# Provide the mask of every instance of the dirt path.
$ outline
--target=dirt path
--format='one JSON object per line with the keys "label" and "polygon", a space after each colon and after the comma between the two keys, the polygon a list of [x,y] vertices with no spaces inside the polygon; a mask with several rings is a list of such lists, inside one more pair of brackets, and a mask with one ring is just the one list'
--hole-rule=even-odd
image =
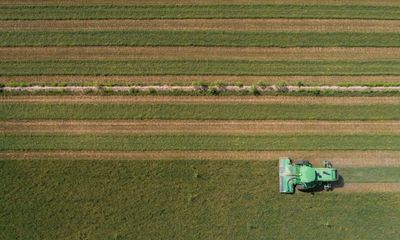
{"label": "dirt path", "polygon": [[141,152],[135,151],[121,152],[117,151],[113,152],[101,151],[41,151],[39,152],[0,152],[0,159],[17,160],[72,160],[81,160],[85,159],[92,160],[183,160],[187,159],[196,160],[252,160],[261,161],[276,160],[280,157],[285,156],[289,156],[294,159],[307,159],[317,166],[321,166],[323,160],[328,159],[333,163],[335,167],[366,167],[389,166],[400,166],[400,151],[147,151]]}
{"label": "dirt path", "polygon": [[270,60],[380,60],[400,59],[400,48],[362,48],[343,48],[339,47],[327,48],[267,48],[247,47],[243,48],[227,47],[14,47],[5,47],[0,49],[0,60],[56,60],[140,60],[144,59],[175,60],[191,59],[208,60],[261,60],[265,61]]}
{"label": "dirt path", "polygon": [[398,83],[400,79],[398,76],[171,76],[165,75],[167,76],[0,76],[0,83],[12,82],[39,83],[131,83],[138,83],[153,84],[151,83],[166,84],[177,83],[190,85],[194,82],[200,82],[212,83],[219,82],[230,83],[255,84],[259,82],[276,83],[283,82],[294,85],[301,81],[305,84],[328,85],[336,85],[340,83],[357,83],[361,85],[371,83]]}
{"label": "dirt path", "polygon": [[62,104],[91,103],[118,103],[122,104],[143,103],[182,103],[205,104],[237,103],[246,104],[321,104],[344,105],[364,105],[368,104],[372,105],[391,104],[400,104],[400,97],[306,97],[284,96],[87,96],[83,95],[81,96],[4,96],[0,97],[0,103],[58,103]]}
{"label": "dirt path", "polygon": [[44,29],[48,31],[53,30],[99,30],[97,31],[106,30],[218,30],[241,31],[301,31],[324,32],[400,32],[400,21],[396,20],[354,20],[299,19],[178,19],[134,20],[119,20],[111,19],[109,20],[46,20],[24,21],[0,21],[0,28],[4,31],[40,31]]}
{"label": "dirt path", "polygon": [[186,1],[178,0],[120,0],[117,2],[114,0],[91,0],[90,2],[82,0],[62,0],[64,1],[56,0],[0,0],[0,5],[89,5],[108,4],[123,5],[145,5],[160,4],[201,5],[233,4],[318,4],[341,5],[380,5],[399,6],[400,2],[396,0],[354,0],[350,1],[330,0],[221,0],[217,1],[213,0],[184,0]]}
{"label": "dirt path", "polygon": [[359,193],[363,193],[380,192],[380,193],[387,192],[400,192],[400,183],[347,183],[341,188],[335,188],[333,192],[344,193],[355,193],[355,192]]}
{"label": "dirt path", "polygon": [[184,120],[180,121],[176,120],[169,121],[161,120],[148,121],[144,120],[140,121],[53,121],[6,121],[0,122],[0,133],[57,133],[80,134],[94,133],[99,134],[119,133],[124,134],[131,133],[154,134],[163,134],[167,133],[174,134],[180,134],[184,133],[191,134],[249,134],[253,135],[268,134],[371,134],[400,134],[400,121],[342,121],[338,122],[332,121],[204,121]]}

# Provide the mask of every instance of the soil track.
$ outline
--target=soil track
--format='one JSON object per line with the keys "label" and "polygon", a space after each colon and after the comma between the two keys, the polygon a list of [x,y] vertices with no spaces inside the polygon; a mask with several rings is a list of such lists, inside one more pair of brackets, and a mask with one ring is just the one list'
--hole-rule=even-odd
{"label": "soil track", "polygon": [[321,104],[344,105],[363,105],[400,104],[400,98],[396,97],[317,97],[277,96],[87,96],[83,95],[81,96],[4,96],[0,97],[0,103],[58,103],[62,104],[93,103],[119,103],[123,104],[144,103],[167,103],[171,104],[180,103],[207,104],[231,103],[252,104]]}
{"label": "soil track", "polygon": [[0,1],[0,5],[100,5],[104,4],[123,5],[142,5],[163,4],[196,5],[207,5],[230,4],[312,4],[347,5],[381,5],[398,6],[400,5],[399,1],[395,0],[354,0],[350,1],[330,0],[266,0],[221,0],[217,1],[213,0],[184,0],[186,1],[178,0],[120,0],[117,2],[114,0],[90,0],[92,1],[77,0],[6,0]]}
{"label": "soil track", "polygon": [[82,60],[126,60],[157,59],[164,60],[179,59],[222,60],[327,60],[387,60],[400,58],[400,48],[362,48],[343,48],[339,47],[327,48],[264,48],[250,47],[246,48],[214,47],[5,47],[0,49],[0,60]]}
{"label": "soil track", "polygon": [[248,160],[263,161],[276,160],[280,157],[285,156],[289,156],[294,159],[307,159],[317,166],[321,166],[323,160],[328,159],[333,163],[335,167],[366,167],[389,166],[400,166],[400,151],[123,151],[125,152],[117,151],[53,151],[25,152],[21,152],[0,152],[0,159],[15,160],[86,160],[177,160],[183,160],[187,159],[196,160]]}
{"label": "soil track", "polygon": [[0,21],[0,28],[4,31],[40,31],[44,29],[49,30],[144,30],[219,30],[242,31],[295,31],[330,32],[400,32],[400,21],[396,20],[348,20],[304,19],[182,19],[130,20],[111,20],[46,20],[24,21]]}
{"label": "soil track", "polygon": [[249,134],[253,135],[266,134],[400,134],[400,121],[347,121],[343,122],[327,121],[200,121],[186,120],[178,121],[174,120],[170,121],[157,120],[151,121],[146,121],[141,121],[8,121],[0,122],[0,133],[57,133],[80,134],[94,133],[101,134],[126,134],[131,133],[154,134],[166,134],[164,133],[177,134],[187,133],[194,134]]}
{"label": "soil track", "polygon": [[0,83],[13,82],[38,83],[132,83],[144,83],[148,84],[155,83],[169,84],[173,83],[188,84],[190,85],[194,82],[203,81],[201,82],[212,83],[218,82],[231,83],[254,84],[261,81],[271,83],[285,82],[289,84],[295,85],[299,82],[303,82],[304,84],[319,85],[336,85],[340,83],[356,83],[359,85],[371,83],[399,83],[400,78],[397,76],[170,76],[166,75],[164,76],[0,76]]}

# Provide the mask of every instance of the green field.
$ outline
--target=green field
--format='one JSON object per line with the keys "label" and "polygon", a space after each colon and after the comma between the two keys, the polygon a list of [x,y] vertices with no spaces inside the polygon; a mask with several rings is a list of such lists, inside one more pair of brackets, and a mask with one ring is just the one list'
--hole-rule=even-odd
{"label": "green field", "polygon": [[400,33],[365,33],[331,32],[326,33],[314,32],[254,32],[232,31],[166,31],[138,30],[136,31],[75,31],[71,32],[65,31],[20,32],[16,31],[8,32],[0,32],[0,47],[27,46],[212,46],[253,47],[400,47]]}
{"label": "green field", "polygon": [[134,120],[145,119],[171,119],[228,120],[232,119],[241,120],[322,120],[400,120],[400,108],[395,104],[369,105],[348,105],[298,104],[294,105],[288,104],[202,104],[195,103],[189,104],[114,104],[110,103],[96,104],[52,104],[6,103],[0,104],[0,119],[5,120],[15,119],[22,120],[45,119],[68,119],[72,120],[105,119],[130,119]]}
{"label": "green field", "polygon": [[2,134],[0,138],[3,143],[0,147],[0,151],[19,151],[62,150],[72,150],[76,151],[85,150],[126,151],[183,150],[239,150],[243,151],[258,150],[400,150],[400,136],[396,135],[303,135],[291,135],[287,136],[281,135],[251,136],[185,135],[109,135],[59,135],[55,134],[47,135],[16,135]]}
{"label": "green field", "polygon": [[128,75],[137,75],[141,76],[150,75],[231,75],[278,76],[283,75],[288,76],[292,75],[301,76],[342,75],[400,75],[400,61],[229,61],[173,60],[166,61],[154,60],[137,60],[135,61],[4,61],[0,63],[0,75],[6,76],[31,75]]}
{"label": "green field", "polygon": [[354,5],[350,6],[310,5],[273,5],[269,4],[259,5],[212,5],[208,6],[190,5],[183,6],[175,5],[131,6],[0,6],[0,20],[11,20],[68,19],[178,19],[201,18],[309,18],[332,19],[400,19],[400,7],[396,6],[360,6]]}
{"label": "green field", "polygon": [[[369,193],[355,194],[317,193],[313,195],[308,194],[284,195],[277,193],[278,179],[277,162],[237,161],[60,161],[10,161],[2,160],[0,164],[2,184],[0,191],[0,236],[5,239],[194,239],[306,239],[314,235],[329,235],[333,239],[357,238],[362,239],[380,239],[383,231],[386,238],[397,239],[400,210],[396,207],[400,199],[400,194],[377,194]],[[359,218],[356,222],[354,216]]]}
{"label": "green field", "polygon": [[[217,1],[204,6],[198,1],[154,0],[160,5],[150,5],[144,0],[95,5],[95,2],[74,0],[63,1],[29,0],[34,6],[8,0],[0,5],[0,61],[0,239],[44,240],[133,239],[143,240],[176,239],[228,240],[245,239],[398,239],[400,235],[400,130],[399,88],[400,64],[400,3],[390,0],[353,3],[333,0],[330,6],[326,1],[304,4],[306,0],[292,1],[298,4],[256,4],[254,0],[223,4]],[[342,177],[332,192],[316,190],[311,193],[279,194],[278,157],[308,160],[319,167],[324,159],[329,159]],[[194,97],[190,95],[230,95],[229,88],[237,94],[257,95],[244,97],[232,96]],[[156,83],[170,94],[188,96],[157,96]],[[353,85],[354,92],[336,92],[334,87]],[[379,88],[363,88],[358,85],[383,86]],[[314,95],[291,98],[286,95]],[[64,86],[76,90],[72,95]],[[256,120],[249,124],[241,120]],[[309,84],[319,88],[305,88]],[[115,86],[113,93],[108,86]],[[223,19],[239,19],[227,22]],[[85,89],[78,86],[94,86]]]}

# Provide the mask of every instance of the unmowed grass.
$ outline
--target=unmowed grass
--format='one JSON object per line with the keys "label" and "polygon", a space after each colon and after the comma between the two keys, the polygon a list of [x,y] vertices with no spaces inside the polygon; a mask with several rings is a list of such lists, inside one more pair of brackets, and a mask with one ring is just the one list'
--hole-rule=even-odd
{"label": "unmowed grass", "polygon": [[0,63],[0,76],[22,76],[45,75],[90,75],[99,76],[120,75],[143,76],[150,75],[154,76],[159,75],[219,75],[272,76],[314,76],[347,75],[351,76],[364,75],[400,75],[400,61],[236,61],[173,60],[162,61],[158,60],[138,60],[134,61],[4,61]]}
{"label": "unmowed grass", "polygon": [[[374,183],[380,182],[381,183],[387,183],[400,182],[400,167],[386,166],[388,167],[376,167],[372,168],[368,167],[364,167],[358,168],[359,167],[345,168],[339,168],[340,174],[344,177],[346,182]],[[375,160],[379,162],[379,159]]]}
{"label": "unmowed grass", "polygon": [[334,19],[400,19],[400,7],[396,6],[360,6],[354,5],[350,6],[330,5],[287,5],[282,4],[276,5],[269,4],[255,5],[254,4],[240,5],[161,5],[139,6],[92,6],[88,5],[82,6],[0,6],[0,20],[28,20],[51,19],[55,20],[68,19],[170,19],[217,18],[311,18]]}
{"label": "unmowed grass", "polygon": [[209,135],[191,135],[187,134],[173,135],[83,135],[38,134],[1,134],[0,139],[3,143],[0,147],[0,151],[21,151],[60,150],[91,150],[114,151],[152,151],[175,150],[216,150],[220,151],[229,150],[243,151],[260,150],[400,150],[400,136],[396,135],[275,135],[253,136],[231,135],[233,136]]}
{"label": "unmowed grass", "polygon": [[[397,239],[400,210],[397,206],[400,199],[400,193],[369,193],[339,194],[334,192],[318,192],[314,194],[297,193],[293,195],[283,195],[278,193],[278,174],[277,161],[192,161],[188,160],[170,161],[77,161],[3,160],[0,163],[0,177],[2,181],[0,192],[0,236],[5,239],[213,239],[306,239],[311,236],[328,235],[330,239],[344,239],[349,238],[366,239]],[[304,229],[304,223],[314,227]]]}
{"label": "unmowed grass", "polygon": [[0,120],[57,119],[73,120],[98,119],[175,119],[224,120],[289,120],[400,120],[400,109],[396,104],[368,105],[344,105],[304,104],[300,105],[284,104],[138,104],[110,104],[106,103],[94,104],[47,104],[39,103],[35,104],[25,103],[2,103],[0,106]]}
{"label": "unmowed grass", "polygon": [[148,31],[138,30],[136,31],[52,31],[34,32],[30,31],[24,32],[0,32],[0,46],[5,47],[28,46],[214,46],[247,47],[400,47],[400,33],[393,33],[371,32],[366,33],[334,32],[323,33],[319,32],[259,32],[237,31]]}

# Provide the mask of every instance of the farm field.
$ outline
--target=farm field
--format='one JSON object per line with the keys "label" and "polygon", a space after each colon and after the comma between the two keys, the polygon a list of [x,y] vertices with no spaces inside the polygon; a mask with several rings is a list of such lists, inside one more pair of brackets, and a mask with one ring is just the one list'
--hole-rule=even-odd
{"label": "farm field", "polygon": [[[0,6],[0,239],[305,239],[322,234],[333,239],[396,239],[399,235],[400,209],[400,2],[392,0],[341,1],[329,0],[249,0],[214,1],[140,0],[95,0],[91,1],[3,0]],[[278,158],[284,156],[308,160],[318,168],[326,158],[337,168],[341,178],[332,191],[283,195],[279,193]]]}

